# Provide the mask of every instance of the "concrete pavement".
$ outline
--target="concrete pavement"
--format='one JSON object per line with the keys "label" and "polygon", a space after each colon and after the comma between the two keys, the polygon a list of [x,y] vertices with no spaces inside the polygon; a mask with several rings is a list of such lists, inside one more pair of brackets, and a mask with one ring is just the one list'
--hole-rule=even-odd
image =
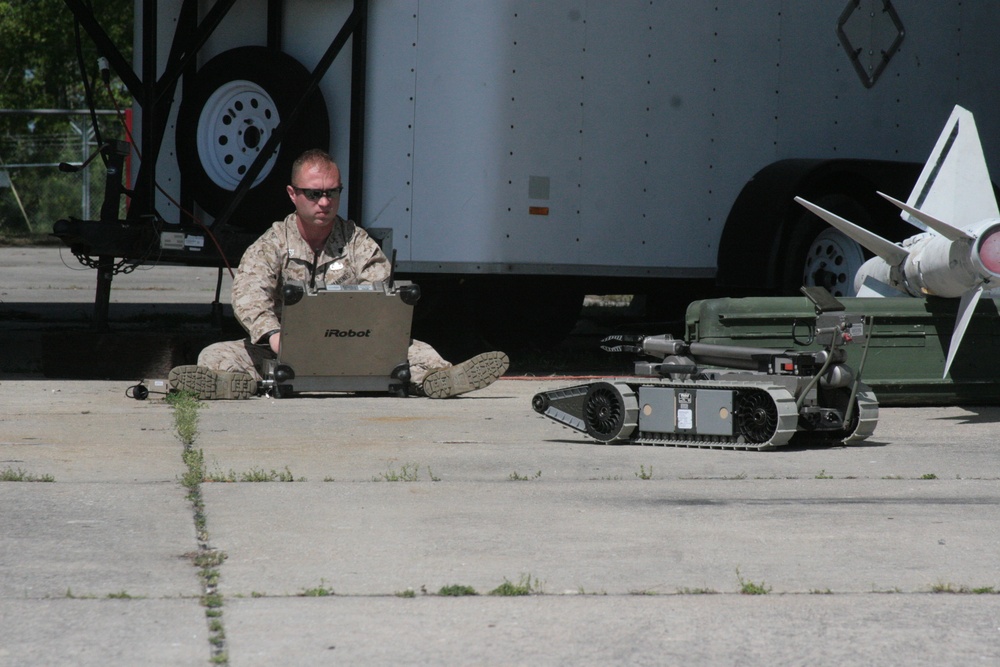
{"label": "concrete pavement", "polygon": [[[349,396],[203,403],[192,449],[203,455],[205,478],[192,495],[182,483],[191,459],[176,434],[173,409],[156,395],[141,403],[124,396],[130,382],[44,378],[37,362],[43,342],[87,319],[94,272],[65,272],[57,248],[0,250],[0,329],[9,344],[0,356],[0,475],[0,502],[0,665],[377,665],[382,664],[991,665],[1000,662],[1000,472],[995,433],[1000,407],[884,408],[874,439],[853,447],[786,449],[768,453],[598,445],[531,412],[530,399],[537,391],[575,383],[562,377],[505,379],[483,391],[450,401]],[[206,308],[215,291],[215,270],[160,267],[117,279],[112,296],[113,326],[128,331],[154,318]],[[505,598],[486,594],[504,584],[524,584],[531,595]],[[474,589],[476,596],[446,597],[437,593],[450,584]],[[295,481],[209,481],[264,478]]]}
{"label": "concrete pavement", "polygon": [[[203,482],[204,544],[199,544],[193,505],[180,481],[186,470],[170,407],[157,398],[142,402],[125,398],[123,383],[0,380],[5,409],[0,421],[0,467],[56,481],[0,483],[0,633],[0,665],[206,664],[215,638],[231,665],[326,664],[994,664],[1000,657],[1000,532],[1000,497],[993,430],[1000,408],[885,409],[874,440],[861,446],[788,450],[765,453],[597,445],[531,412],[529,397],[564,380],[510,379],[465,398],[446,401],[345,396],[204,403],[193,448],[203,452],[207,478],[267,477],[274,470],[295,482]],[[202,547],[223,552],[227,559],[218,567],[221,616],[207,618],[195,558]],[[535,595],[511,598],[484,595],[505,582],[526,583]],[[434,595],[452,583],[473,588],[481,595],[461,598]],[[744,585],[768,591],[766,595],[742,595]]]}

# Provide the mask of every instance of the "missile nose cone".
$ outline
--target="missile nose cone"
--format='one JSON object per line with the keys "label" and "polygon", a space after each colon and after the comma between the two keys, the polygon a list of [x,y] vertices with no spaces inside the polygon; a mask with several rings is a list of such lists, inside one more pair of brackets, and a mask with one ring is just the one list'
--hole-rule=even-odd
{"label": "missile nose cone", "polygon": [[1000,275],[1000,229],[994,229],[983,241],[980,245],[979,250],[979,257],[984,267],[993,274]]}

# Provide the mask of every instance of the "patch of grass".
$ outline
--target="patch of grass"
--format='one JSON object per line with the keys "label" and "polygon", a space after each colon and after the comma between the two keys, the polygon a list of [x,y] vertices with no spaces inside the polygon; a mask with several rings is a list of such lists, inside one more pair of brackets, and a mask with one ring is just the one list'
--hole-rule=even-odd
{"label": "patch of grass", "polygon": [[520,581],[516,584],[510,581],[505,578],[503,583],[496,588],[490,591],[487,595],[496,596],[524,596],[542,593],[540,583],[537,579],[533,580],[530,575],[522,575]]}
{"label": "patch of grass", "polygon": [[304,589],[301,593],[297,594],[301,597],[321,597],[332,596],[335,594],[333,589],[326,587],[325,580],[321,580],[320,586],[308,589]]}
{"label": "patch of grass", "polygon": [[195,489],[204,480],[205,474],[204,454],[202,450],[195,450],[188,447],[182,452],[182,459],[187,469],[181,480],[182,485],[190,490]]}
{"label": "patch of grass", "polygon": [[174,421],[176,434],[179,440],[186,446],[192,446],[198,434],[198,412],[201,407],[201,403],[192,392],[169,392],[164,399],[174,408]]}
{"label": "patch of grass", "polygon": [[0,482],[54,482],[55,478],[51,475],[46,474],[42,475],[36,475],[27,472],[19,468],[15,470],[9,466],[0,471]]}
{"label": "patch of grass", "polygon": [[109,599],[136,599],[124,590],[115,593],[109,593],[106,597]]}
{"label": "patch of grass", "polygon": [[640,470],[634,474],[638,479],[649,480],[653,478],[653,466],[651,465],[647,471],[644,465],[640,465]]}
{"label": "patch of grass", "polygon": [[262,468],[254,467],[247,471],[239,473],[231,469],[227,474],[221,471],[205,474],[202,481],[216,483],[255,482],[287,482],[306,481],[305,478],[295,478],[287,465],[283,471],[277,471],[273,469],[266,471]]}
{"label": "patch of grass", "polygon": [[719,593],[716,590],[708,588],[683,588],[677,590],[677,594],[682,595],[710,595]]}
{"label": "patch of grass", "polygon": [[936,475],[932,473],[925,473],[927,474],[923,474],[920,478],[922,480],[933,480],[938,479]]}
{"label": "patch of grass", "polygon": [[204,502],[200,486],[205,480],[206,470],[203,450],[192,448],[198,433],[198,411],[201,405],[194,395],[188,392],[175,392],[166,395],[165,400],[172,406],[176,435],[183,445],[182,460],[187,469],[179,481],[188,491],[187,498],[191,503],[199,550],[192,557],[193,564],[199,568],[199,578],[205,592],[200,598],[200,604],[204,608],[209,632],[208,637],[211,648],[211,664],[228,665],[228,654],[226,650],[226,638],[222,620],[224,599],[218,588],[220,573],[218,568],[226,559],[226,553],[210,548]]}
{"label": "patch of grass", "polygon": [[[201,597],[201,602],[202,606],[210,610],[220,610],[224,603],[223,596],[217,593],[209,593]],[[217,618],[218,614],[213,616],[206,613],[207,616]]]}
{"label": "patch of grass", "polygon": [[195,567],[203,568],[218,567],[227,559],[227,555],[222,550],[208,550],[199,553],[194,556],[193,560]]}
{"label": "patch of grass", "polygon": [[746,595],[764,595],[770,593],[772,588],[762,581],[758,583],[744,579],[741,574],[739,568],[737,568],[736,573],[740,587],[739,593]]}
{"label": "patch of grass", "polygon": [[930,590],[933,593],[958,594],[995,594],[998,592],[992,587],[981,587],[971,588],[963,585],[959,586],[954,586],[953,584],[944,582],[939,582],[932,586]]}
{"label": "patch of grass", "polygon": [[542,471],[538,470],[534,475],[530,476],[522,476],[516,470],[507,477],[511,481],[529,481],[539,479],[542,475]]}
{"label": "patch of grass", "polygon": [[411,588],[402,591],[398,591],[394,594],[397,597],[410,599],[408,598],[415,598],[417,593]]}
{"label": "patch of grass", "polygon": [[458,584],[444,586],[436,593],[441,596],[474,596],[479,594],[473,587],[464,585],[456,585]]}
{"label": "patch of grass", "polygon": [[382,481],[393,482],[414,482],[419,481],[419,465],[415,463],[404,463],[398,471],[392,468],[390,468],[385,472],[373,477],[372,481],[378,482]]}
{"label": "patch of grass", "polygon": [[827,475],[825,469],[824,469],[815,475],[815,479],[833,479],[833,476],[829,475]]}

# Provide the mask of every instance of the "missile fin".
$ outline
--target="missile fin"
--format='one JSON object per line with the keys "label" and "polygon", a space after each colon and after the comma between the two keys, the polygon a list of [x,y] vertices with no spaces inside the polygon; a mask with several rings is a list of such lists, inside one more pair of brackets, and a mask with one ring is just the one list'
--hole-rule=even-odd
{"label": "missile fin", "polygon": [[983,287],[981,285],[968,291],[962,295],[950,344],[942,378],[947,378],[952,363],[960,345],[965,332],[983,292]]}
{"label": "missile fin", "polygon": [[908,254],[907,250],[843,218],[799,197],[794,197],[795,201],[821,218],[893,266],[900,264],[907,258]]}
{"label": "missile fin", "polygon": [[[1000,217],[997,205],[973,114],[960,106],[955,106],[907,201],[908,205],[940,220],[950,220],[951,224],[963,229],[981,220]],[[901,217],[919,228],[924,229],[920,219],[905,211]]]}
{"label": "missile fin", "polygon": [[876,192],[881,196],[905,212],[916,218],[933,231],[952,241],[960,239],[966,239],[971,240],[974,238],[966,232],[915,208],[892,197],[881,192]]}

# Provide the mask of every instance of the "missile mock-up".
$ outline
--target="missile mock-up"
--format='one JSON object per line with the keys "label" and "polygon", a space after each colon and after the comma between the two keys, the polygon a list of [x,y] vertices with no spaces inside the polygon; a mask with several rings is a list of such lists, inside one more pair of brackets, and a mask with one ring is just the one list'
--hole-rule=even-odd
{"label": "missile mock-up", "polygon": [[902,210],[901,217],[922,231],[899,243],[889,241],[837,215],[799,197],[794,200],[876,255],[861,266],[855,277],[855,289],[859,297],[897,296],[959,298],[960,303],[942,377],[947,376],[968,324],[984,291],[1000,286],[1000,215],[972,112],[956,105],[906,203],[879,192],[881,196]]}

